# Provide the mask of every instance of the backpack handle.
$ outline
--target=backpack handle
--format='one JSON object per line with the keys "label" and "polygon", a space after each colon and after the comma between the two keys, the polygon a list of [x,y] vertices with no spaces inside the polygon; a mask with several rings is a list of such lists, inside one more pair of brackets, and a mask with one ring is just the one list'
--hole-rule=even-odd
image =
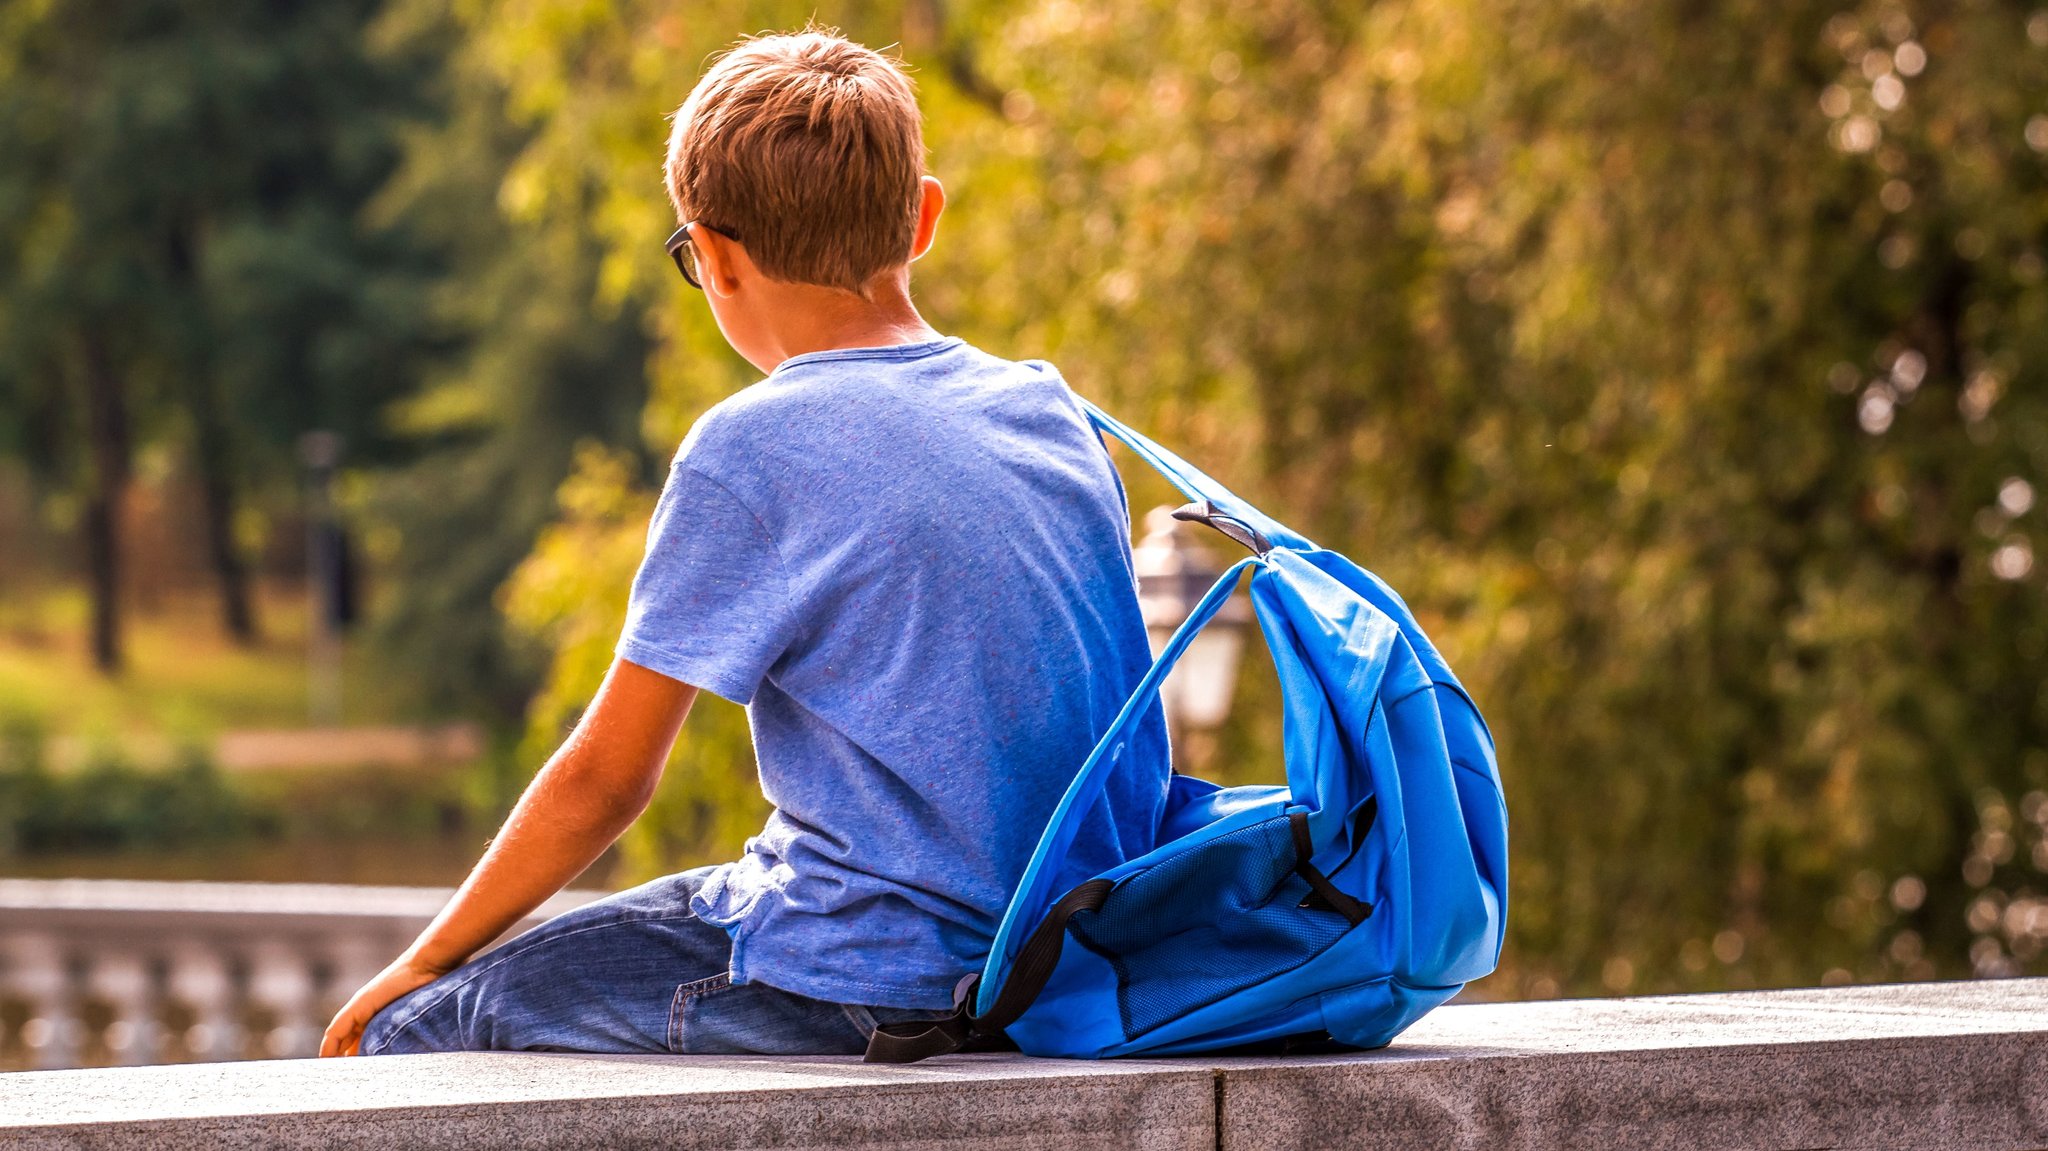
{"label": "backpack handle", "polygon": [[1152,440],[1109,415],[1094,403],[1075,395],[1083,412],[1098,431],[1116,439],[1150,466],[1193,503],[1206,505],[1206,514],[1241,525],[1269,545],[1301,551],[1315,550],[1315,545],[1305,537],[1265,515],[1211,477]]}

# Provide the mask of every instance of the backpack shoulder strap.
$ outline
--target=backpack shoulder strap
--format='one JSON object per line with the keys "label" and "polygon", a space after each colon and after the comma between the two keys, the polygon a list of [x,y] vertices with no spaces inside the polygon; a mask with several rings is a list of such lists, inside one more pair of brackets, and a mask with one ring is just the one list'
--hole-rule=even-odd
{"label": "backpack shoulder strap", "polygon": [[[1232,565],[1192,610],[1091,752],[1053,812],[1000,925],[970,1008],[976,1016],[992,1013],[1010,970],[1055,894],[1051,889],[1083,816],[1094,803],[1124,753],[1138,725],[1156,700],[1163,681],[1196,635],[1223,607],[1246,568],[1264,565],[1266,548],[1253,548],[1261,554]],[[1264,514],[1195,467],[1076,394],[1081,410],[1098,431],[1124,444],[1191,500],[1201,502],[1211,514],[1235,521],[1255,531],[1270,546],[1313,551],[1310,541]]]}
{"label": "backpack shoulder strap", "polygon": [[[1093,805],[1158,696],[1162,683],[1200,630],[1221,610],[1247,568],[1262,568],[1272,546],[1314,551],[1312,542],[1270,518],[1173,453],[1076,394],[1081,409],[1095,429],[1125,445],[1201,508],[1198,517],[1257,553],[1233,565],[1213,585],[1173,635],[1076,774],[1051,815],[1000,924],[983,971],[960,981],[954,1014],[935,1023],[891,1025],[877,1030],[866,1057],[872,1062],[907,1062],[960,1049],[978,1036],[998,1033],[1022,1014],[1045,985],[1057,963],[1068,919],[1078,911],[1098,908],[1112,886],[1105,880],[1090,880],[1055,901],[1051,889],[1085,812]],[[1229,529],[1229,521],[1251,530],[1255,540],[1247,540]]]}
{"label": "backpack shoulder strap", "polygon": [[1156,700],[1163,681],[1200,630],[1216,615],[1234,590],[1244,570],[1264,564],[1262,557],[1247,557],[1229,568],[1215,583],[1176,632],[1080,768],[1051,815],[996,934],[986,966],[974,992],[973,1015],[992,1016],[1012,965],[1017,963],[1053,895],[1052,886],[1085,814],[1091,808],[1125,753],[1134,734]]}
{"label": "backpack shoulder strap", "polygon": [[1048,981],[1061,953],[1067,920],[1077,911],[1098,909],[1112,886],[1107,880],[1089,880],[1053,902],[1051,889],[1085,812],[1093,805],[1155,700],[1166,677],[1195,637],[1229,599],[1244,571],[1267,563],[1262,556],[1242,558],[1219,578],[1172,637],[1075,776],[1052,813],[999,926],[983,971],[960,981],[953,1015],[932,1023],[893,1024],[877,1030],[866,1055],[869,1062],[907,1062],[959,1050],[977,1035],[997,1034],[1021,1015]]}

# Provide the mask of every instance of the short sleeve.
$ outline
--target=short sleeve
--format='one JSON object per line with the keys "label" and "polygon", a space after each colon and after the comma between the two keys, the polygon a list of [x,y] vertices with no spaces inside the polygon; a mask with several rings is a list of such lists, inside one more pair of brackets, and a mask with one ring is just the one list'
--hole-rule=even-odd
{"label": "short sleeve", "polygon": [[621,658],[744,705],[750,701],[763,677],[788,646],[792,615],[788,582],[773,541],[757,516],[724,486],[681,460],[673,465],[650,524],[646,551],[633,583],[626,622],[615,652]]}

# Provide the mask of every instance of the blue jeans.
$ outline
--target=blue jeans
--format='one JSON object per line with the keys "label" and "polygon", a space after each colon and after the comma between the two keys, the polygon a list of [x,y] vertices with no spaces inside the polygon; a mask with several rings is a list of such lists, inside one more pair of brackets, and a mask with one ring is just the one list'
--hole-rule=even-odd
{"label": "blue jeans", "polygon": [[946,1012],[835,1004],[760,984],[733,985],[729,978],[730,940],[724,930],[693,915],[688,904],[710,869],[699,869],[656,880],[560,915],[385,1007],[366,1027],[360,1050],[367,1055],[465,1050],[526,1050],[601,1053],[834,1055],[862,1053],[877,1024],[938,1018]]}

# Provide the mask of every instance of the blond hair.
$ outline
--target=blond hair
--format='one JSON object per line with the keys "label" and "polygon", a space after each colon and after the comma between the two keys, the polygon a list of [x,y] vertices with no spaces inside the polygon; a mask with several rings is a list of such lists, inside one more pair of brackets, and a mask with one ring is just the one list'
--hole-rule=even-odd
{"label": "blond hair", "polygon": [[739,241],[761,272],[774,279],[831,286],[862,293],[876,275],[910,260],[925,170],[921,121],[910,79],[899,64],[826,28],[806,27],[802,32],[751,37],[713,61],[675,117],[665,168],[668,191],[680,219],[699,221]]}

